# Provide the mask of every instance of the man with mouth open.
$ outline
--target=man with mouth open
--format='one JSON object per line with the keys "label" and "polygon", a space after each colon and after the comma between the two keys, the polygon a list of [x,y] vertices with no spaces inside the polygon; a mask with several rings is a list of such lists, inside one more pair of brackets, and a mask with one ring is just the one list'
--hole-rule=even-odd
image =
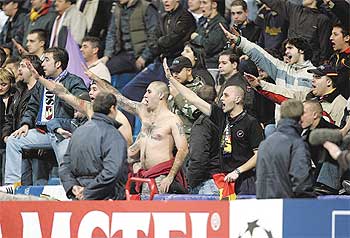
{"label": "man with mouth open", "polygon": [[336,68],[339,75],[337,83],[337,87],[342,95],[346,98],[349,98],[350,94],[350,36],[349,29],[346,29],[343,25],[337,24],[333,26],[332,33],[330,37],[331,44],[335,53],[331,56],[330,60],[330,64]]}
{"label": "man with mouth open", "polygon": [[205,53],[205,58],[206,64],[208,68],[217,68],[218,64],[218,60],[219,54],[224,48],[226,43],[225,36],[221,30],[218,23],[222,23],[223,25],[227,25],[225,18],[221,16],[218,12],[218,4],[223,4],[216,0],[200,0],[200,8],[202,13],[205,20],[200,23],[196,31],[191,34],[191,40],[197,44],[203,46]]}
{"label": "man with mouth open", "polygon": [[345,108],[347,103],[346,99],[342,96],[336,87],[336,82],[338,75],[335,68],[329,65],[322,65],[317,68],[308,70],[308,72],[313,74],[312,88],[309,92],[303,91],[293,90],[279,85],[275,85],[259,79],[252,75],[244,74],[249,84],[256,89],[260,93],[266,96],[275,102],[280,103],[288,99],[293,98],[298,100],[303,101],[307,99],[314,99],[318,100],[321,104],[325,114],[330,118],[331,122],[339,126],[343,117]]}
{"label": "man with mouth open", "polygon": [[165,60],[163,65],[166,75],[170,82],[170,87],[175,87],[179,92],[186,99],[205,115],[209,116],[211,121],[218,126],[221,134],[221,157],[223,172],[228,174],[224,177],[226,182],[235,182],[235,188],[236,194],[255,194],[255,169],[257,154],[257,149],[260,143],[263,139],[263,134],[261,126],[255,118],[251,116],[243,109],[244,101],[244,90],[238,86],[229,86],[224,89],[221,99],[222,104],[221,108],[214,104],[210,104],[206,102],[189,89],[176,80],[172,75]]}
{"label": "man with mouth open", "polygon": [[[167,103],[169,92],[169,88],[164,82],[158,81],[154,81],[148,86],[141,102],[132,101],[125,97],[117,90],[112,86],[103,80],[99,79],[96,75],[89,75],[95,81],[101,90],[113,93],[117,98],[119,106],[123,109],[139,117],[142,123],[142,127],[139,135],[135,143],[128,149],[128,156],[133,159],[133,172],[139,177],[155,179],[159,193],[186,193],[186,183],[182,175],[181,170],[184,160],[188,152],[188,146],[185,135],[185,131],[181,119],[169,110]],[[173,153],[176,146],[177,151],[174,157]]]}
{"label": "man with mouth open", "polygon": [[[292,90],[295,90],[308,92],[312,86],[312,82],[313,74],[307,71],[316,67],[310,61],[313,53],[311,48],[307,41],[302,38],[296,38],[288,39],[285,48],[285,54],[289,60],[287,64],[271,55],[259,46],[249,41],[245,38],[239,35],[238,32],[231,33],[222,26],[222,28],[226,36],[231,42],[235,46],[243,51],[244,54],[248,55],[251,60],[260,68],[266,72],[276,83],[276,85],[282,86]],[[279,106],[276,107],[275,116],[277,122],[279,118]]]}

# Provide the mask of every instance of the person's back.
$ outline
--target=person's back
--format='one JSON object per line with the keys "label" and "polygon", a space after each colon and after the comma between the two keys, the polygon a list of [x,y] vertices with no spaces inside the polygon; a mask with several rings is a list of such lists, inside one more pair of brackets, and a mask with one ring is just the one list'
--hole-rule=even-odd
{"label": "person's back", "polygon": [[[91,120],[78,128],[73,134],[65,156],[64,161],[60,168],[60,177],[68,196],[86,200],[115,199],[124,199],[124,188],[127,178],[127,162],[126,158],[127,150],[127,145],[125,140],[117,129],[121,125],[113,119],[115,115],[112,116],[112,108],[107,115],[101,110],[96,110],[99,101],[104,102],[102,98],[112,97],[116,100],[114,96],[110,94],[106,94],[100,93],[94,101],[94,114]],[[84,188],[83,197],[81,198],[73,192],[74,186],[79,186]],[[116,111],[114,103],[112,103],[113,110]],[[107,102],[105,107],[108,107],[111,103]]]}
{"label": "person's back", "polygon": [[[282,104],[281,111],[282,118],[278,124],[277,131],[268,137],[260,144],[256,169],[256,194],[258,199],[275,198],[284,198],[309,197],[313,195],[312,190],[313,181],[312,180],[310,152],[306,144],[300,136],[301,131],[301,127],[299,123],[300,117],[303,112],[303,106],[300,101],[292,100],[287,100]],[[286,113],[284,109],[289,103],[289,112]],[[294,116],[285,116],[288,113]],[[294,115],[299,114],[298,117]]]}

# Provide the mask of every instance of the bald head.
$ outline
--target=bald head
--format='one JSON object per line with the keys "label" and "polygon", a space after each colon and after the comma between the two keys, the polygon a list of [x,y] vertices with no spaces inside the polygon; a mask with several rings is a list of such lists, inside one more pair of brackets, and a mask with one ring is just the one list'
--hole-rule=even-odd
{"label": "bald head", "polygon": [[169,89],[167,84],[161,81],[155,81],[150,84],[150,86],[151,86],[155,89],[161,94],[164,96],[161,98],[167,100],[169,95],[170,94]]}
{"label": "bald head", "polygon": [[239,102],[239,104],[243,104],[244,102],[245,93],[243,89],[239,86],[234,85],[226,87],[224,91],[226,91],[226,92],[234,97],[239,97],[242,99]]}

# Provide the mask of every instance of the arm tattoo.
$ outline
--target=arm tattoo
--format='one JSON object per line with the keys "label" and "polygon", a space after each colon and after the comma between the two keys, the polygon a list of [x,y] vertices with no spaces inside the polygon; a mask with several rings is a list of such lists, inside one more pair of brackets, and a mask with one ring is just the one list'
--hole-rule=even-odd
{"label": "arm tattoo", "polygon": [[176,123],[178,130],[180,135],[184,135],[185,134],[183,125],[179,123]]}
{"label": "arm tattoo", "polygon": [[172,167],[169,173],[169,175],[175,178],[177,174],[181,168],[183,164],[185,157],[187,154],[187,152],[185,152],[182,150],[178,150],[176,154],[176,156]]}
{"label": "arm tattoo", "polygon": [[122,108],[130,113],[135,114],[137,113],[137,109],[140,104],[140,103],[130,100],[120,94],[117,90],[115,91],[119,93],[118,94],[114,93],[117,98],[119,104]]}
{"label": "arm tattoo", "polygon": [[124,96],[115,88],[111,85],[109,84],[105,81],[99,78],[95,78],[95,80],[100,88],[106,91],[114,94],[117,98],[118,103],[122,108],[130,113],[135,114],[137,113],[137,109],[140,104],[139,102],[136,102],[129,99]]}

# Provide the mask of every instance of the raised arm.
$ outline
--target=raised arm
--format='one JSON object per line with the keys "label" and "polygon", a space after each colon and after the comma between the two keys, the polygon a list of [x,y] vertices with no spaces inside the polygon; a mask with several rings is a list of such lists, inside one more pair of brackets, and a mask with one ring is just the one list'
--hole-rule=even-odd
{"label": "raised arm", "polygon": [[[281,86],[270,83],[263,80],[260,80],[256,77],[250,74],[245,73],[244,76],[246,80],[250,85],[251,86],[261,94],[276,103],[280,103],[285,100],[291,98],[303,101],[305,99],[308,92],[302,91],[298,91]],[[266,94],[265,92],[269,92],[271,94]],[[281,97],[285,97],[282,100]]]}
{"label": "raised arm", "polygon": [[34,68],[30,62],[29,63],[28,61],[27,66],[30,70],[34,78],[46,88],[50,91],[51,91],[66,102],[76,110],[87,115],[90,119],[92,115],[93,114],[91,102],[83,100],[77,97],[72,94],[60,83],[48,80],[38,74],[38,73]]}
{"label": "raised arm", "polygon": [[129,99],[122,95],[119,91],[106,81],[100,78],[96,75],[94,74],[85,67],[85,74],[91,79],[96,82],[97,86],[103,91],[110,92],[108,93],[113,93],[117,98],[118,102],[118,106],[119,106],[130,113],[135,114],[139,116],[140,111],[142,106],[144,105],[139,102],[133,101]]}
{"label": "raised arm", "polygon": [[163,65],[166,76],[170,82],[170,87],[175,87],[181,95],[185,98],[198,109],[203,113],[208,116],[210,116],[211,109],[211,105],[203,100],[192,91],[188,88],[183,85],[179,82],[173,77],[167,64],[166,58],[165,60],[164,58]]}
{"label": "raised arm", "polygon": [[188,152],[188,146],[184,131],[183,124],[180,118],[174,115],[175,119],[176,120],[171,120],[171,132],[175,142],[175,145],[177,149],[177,151],[173,165],[167,177],[162,180],[160,186],[161,193],[165,193],[168,191],[171,184],[180,170],[183,164],[185,158]]}

